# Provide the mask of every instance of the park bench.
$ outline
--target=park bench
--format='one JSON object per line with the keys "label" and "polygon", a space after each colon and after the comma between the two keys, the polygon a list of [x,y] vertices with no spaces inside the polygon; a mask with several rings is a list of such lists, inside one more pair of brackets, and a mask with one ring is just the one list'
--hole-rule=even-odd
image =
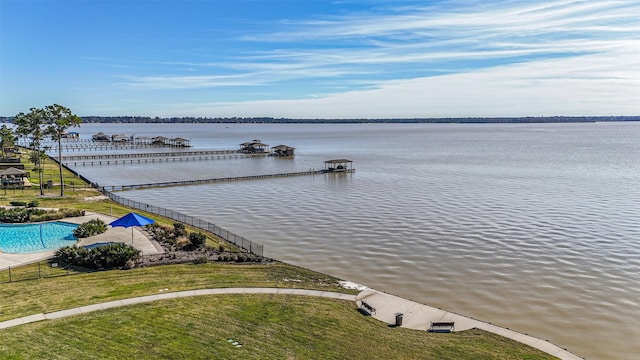
{"label": "park bench", "polygon": [[441,333],[449,333],[454,331],[454,322],[431,322],[429,327],[428,332]]}
{"label": "park bench", "polygon": [[361,301],[361,304],[360,309],[370,315],[375,315],[376,311],[376,309],[365,301]]}

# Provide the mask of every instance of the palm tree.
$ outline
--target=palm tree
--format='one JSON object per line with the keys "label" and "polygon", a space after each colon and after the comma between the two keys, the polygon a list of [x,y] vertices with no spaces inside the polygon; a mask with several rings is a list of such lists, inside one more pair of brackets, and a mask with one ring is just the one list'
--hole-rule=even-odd
{"label": "palm tree", "polygon": [[45,107],[44,111],[45,115],[45,121],[47,125],[46,131],[46,135],[50,136],[52,140],[57,141],[58,145],[58,160],[61,189],[60,196],[64,196],[64,182],[63,175],[62,154],[61,139],[68,128],[79,126],[82,121],[82,119],[72,113],[70,109],[57,104],[53,104]]}

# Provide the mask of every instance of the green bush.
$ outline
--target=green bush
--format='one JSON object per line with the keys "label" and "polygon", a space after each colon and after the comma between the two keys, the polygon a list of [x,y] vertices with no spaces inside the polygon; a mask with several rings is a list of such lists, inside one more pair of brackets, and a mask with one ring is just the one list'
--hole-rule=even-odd
{"label": "green bush", "polygon": [[200,233],[191,232],[190,234],[189,232],[189,239],[192,245],[197,248],[201,247],[205,244],[206,240],[206,236],[204,234]]}
{"label": "green bush", "polygon": [[20,223],[29,222],[30,210],[25,208],[18,208],[8,209],[0,208],[0,222],[7,223]]}
{"label": "green bush", "polygon": [[10,201],[10,205],[13,206],[26,206],[26,203],[21,201]]}
{"label": "green bush", "polygon": [[201,256],[197,258],[192,262],[195,264],[205,264],[209,262],[209,261],[208,257],[205,256]]}
{"label": "green bush", "polygon": [[82,247],[69,246],[61,248],[55,252],[55,257],[57,261],[71,265],[79,266],[94,269],[127,268],[131,268],[133,263],[140,258],[140,251],[127,244],[121,243],[112,243],[107,245],[89,249]]}
{"label": "green bush", "polygon": [[187,236],[187,230],[185,229],[185,225],[181,223],[175,223],[173,224],[174,228],[173,231],[175,239],[176,238],[183,236]]}
{"label": "green bush", "polygon": [[146,227],[153,235],[153,239],[161,243],[175,244],[175,238],[173,238],[173,230],[167,226],[156,223],[152,224],[146,225]]}
{"label": "green bush", "polygon": [[102,220],[95,218],[97,219],[92,219],[85,223],[81,224],[74,230],[73,234],[78,238],[84,238],[92,236],[103,233],[107,230],[107,226]]}
{"label": "green bush", "polygon": [[84,215],[84,210],[74,209],[45,210],[32,207],[33,208],[16,208],[8,209],[0,208],[0,222],[9,223],[14,223],[37,222],[55,220],[61,219],[67,217],[75,217]]}
{"label": "green bush", "polygon": [[25,205],[28,206],[26,207],[33,208],[38,207],[39,203],[37,200],[34,200]]}

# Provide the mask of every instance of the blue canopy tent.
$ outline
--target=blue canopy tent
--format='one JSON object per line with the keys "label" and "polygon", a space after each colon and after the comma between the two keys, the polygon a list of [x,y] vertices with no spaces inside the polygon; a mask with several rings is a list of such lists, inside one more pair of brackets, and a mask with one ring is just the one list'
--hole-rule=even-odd
{"label": "blue canopy tent", "polygon": [[126,227],[124,228],[132,227],[132,245],[133,243],[133,226],[143,226],[154,223],[154,220],[141,215],[136,213],[131,212],[124,216],[115,220],[109,224],[113,227]]}

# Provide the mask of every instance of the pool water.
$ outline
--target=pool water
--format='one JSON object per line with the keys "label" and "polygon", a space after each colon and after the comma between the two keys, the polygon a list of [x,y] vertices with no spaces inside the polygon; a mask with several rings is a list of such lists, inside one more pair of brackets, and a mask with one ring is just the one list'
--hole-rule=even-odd
{"label": "pool water", "polygon": [[49,222],[38,224],[0,224],[0,251],[7,253],[28,253],[41,252],[55,250],[62,247],[72,245],[76,243],[77,239],[72,233],[79,225],[63,222]]}

